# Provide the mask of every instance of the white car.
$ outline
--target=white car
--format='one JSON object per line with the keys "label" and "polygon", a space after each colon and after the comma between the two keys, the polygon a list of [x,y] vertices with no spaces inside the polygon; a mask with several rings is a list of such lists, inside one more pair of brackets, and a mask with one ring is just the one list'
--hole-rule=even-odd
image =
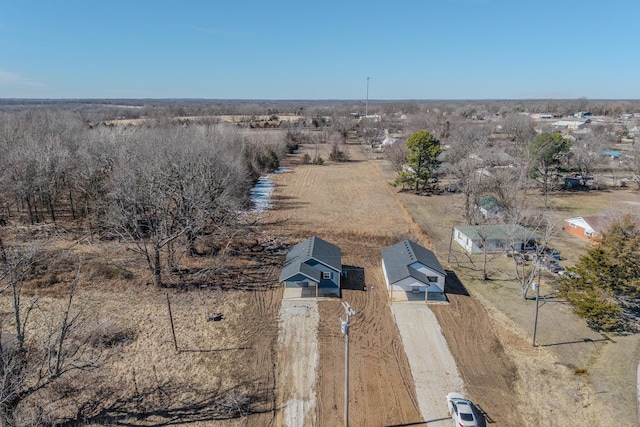
{"label": "white car", "polygon": [[450,416],[452,417],[455,427],[478,427],[478,422],[474,412],[472,403],[463,395],[455,392],[451,392],[446,395],[446,400]]}

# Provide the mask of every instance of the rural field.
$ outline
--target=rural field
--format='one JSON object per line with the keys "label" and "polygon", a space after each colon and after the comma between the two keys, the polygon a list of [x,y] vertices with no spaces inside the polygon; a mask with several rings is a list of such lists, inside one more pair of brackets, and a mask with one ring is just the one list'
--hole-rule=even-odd
{"label": "rural field", "polygon": [[[304,152],[317,149],[310,144],[281,163],[291,171],[274,175],[273,208],[247,219],[247,224],[220,249],[221,257],[186,257],[180,261],[184,271],[206,267],[216,272],[214,278],[184,286],[156,287],[151,272],[119,242],[78,237],[62,227],[21,226],[10,229],[17,241],[48,236],[44,254],[73,253],[80,261],[79,287],[75,300],[93,351],[99,356],[95,369],[69,375],[33,394],[21,410],[22,426],[40,418],[43,409],[57,426],[108,425],[134,426],[173,425],[236,427],[245,426],[343,426],[344,402],[344,337],[340,331],[340,318],[346,315],[340,301],[332,299],[308,300],[283,299],[285,292],[277,281],[288,246],[315,235],[339,246],[350,283],[357,285],[343,291],[343,297],[357,313],[351,320],[349,424],[354,426],[451,425],[443,395],[450,391],[462,391],[472,399],[490,426],[637,425],[636,374],[640,352],[638,337],[594,333],[554,293],[554,277],[543,274],[536,347],[532,346],[534,300],[523,300],[513,274],[513,260],[502,255],[489,258],[489,281],[482,280],[481,259],[464,256],[460,248],[450,244],[451,228],[461,220],[461,196],[454,194],[420,196],[398,191],[387,184],[395,178],[390,164],[357,144],[346,144],[350,161],[310,165],[301,163]],[[447,271],[448,304],[390,303],[381,268],[381,250],[408,237],[434,251]],[[551,195],[548,206],[557,219],[592,214],[610,205],[636,206],[640,200],[635,190],[623,190]],[[55,261],[51,271],[28,284],[23,298],[42,307],[63,305],[72,280],[66,278],[76,262],[70,257]],[[577,261],[586,246],[562,231],[552,241],[567,265]],[[4,331],[11,332],[12,299],[5,292],[0,300]],[[58,319],[39,318],[46,310],[32,312],[30,323],[44,330]],[[576,369],[587,369],[576,394]],[[328,159],[329,145],[319,144],[320,155]]]}
{"label": "rural field", "polygon": [[[437,318],[464,383],[464,390],[485,414],[487,422],[499,425],[569,425],[577,422],[595,425],[618,425],[621,415],[630,424],[637,423],[637,412],[620,409],[636,407],[635,378],[639,350],[637,336],[603,336],[592,331],[560,301],[553,297],[553,277],[543,277],[541,291],[543,295],[538,322],[537,347],[531,345],[534,300],[522,300],[512,272],[514,262],[503,256],[490,259],[490,281],[480,281],[481,271],[454,246],[447,263],[451,228],[459,217],[459,201],[455,195],[421,196],[398,192],[386,184],[393,179],[393,172],[384,160],[369,158],[356,144],[350,147],[351,162],[319,166],[303,165],[294,168],[293,173],[275,175],[275,209],[267,214],[275,234],[297,242],[313,234],[339,245],[343,251],[343,264],[362,267],[369,292],[345,290],[343,296],[360,314],[352,320],[350,421],[355,425],[400,425],[422,421],[412,376],[390,308],[379,263],[381,249],[404,238],[411,238],[433,249],[450,272],[448,286],[450,304],[429,306]],[[339,332],[338,319],[344,312],[338,301],[318,302],[320,316],[318,334],[319,348],[316,417],[317,425],[340,425],[342,416],[343,354],[344,342]],[[565,195],[552,198],[550,205],[560,220],[578,214],[591,214],[613,203],[637,203],[638,197],[634,191],[620,190],[613,192]],[[560,233],[552,243],[561,250],[566,263],[575,262],[584,246],[570,236]],[[575,369],[588,369],[588,375],[582,379],[577,395]],[[450,420],[433,420],[427,425],[446,425]],[[424,363],[429,364],[429,354],[424,354]]]}

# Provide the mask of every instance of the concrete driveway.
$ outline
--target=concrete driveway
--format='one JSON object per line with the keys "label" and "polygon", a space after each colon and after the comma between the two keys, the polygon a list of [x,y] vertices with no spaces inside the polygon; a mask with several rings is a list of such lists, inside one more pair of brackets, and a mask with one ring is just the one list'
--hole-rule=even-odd
{"label": "concrete driveway", "polygon": [[463,383],[457,370],[456,364],[450,352],[434,314],[425,303],[392,303],[391,308],[402,339],[403,344],[412,372],[421,413],[425,421],[431,425],[448,425],[451,421],[445,399],[447,393],[453,391],[462,392]]}

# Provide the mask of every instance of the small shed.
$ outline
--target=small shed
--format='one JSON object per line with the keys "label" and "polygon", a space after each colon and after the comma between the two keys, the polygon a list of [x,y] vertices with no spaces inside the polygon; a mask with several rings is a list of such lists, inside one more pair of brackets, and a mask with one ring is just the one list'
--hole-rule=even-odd
{"label": "small shed", "polygon": [[487,219],[491,218],[495,218],[501,215],[502,209],[498,203],[497,199],[491,195],[487,195],[479,199],[477,206],[483,217]]}
{"label": "small shed", "polygon": [[465,226],[455,226],[453,232],[453,239],[469,253],[499,253],[503,251],[513,249],[518,251],[522,251],[535,244],[542,236],[520,225],[494,224],[485,224],[487,225]]}
{"label": "small shed", "polygon": [[342,272],[341,255],[340,248],[318,237],[314,236],[303,241],[291,247],[286,257],[279,280],[287,288],[299,288],[301,292],[300,296],[319,297],[341,297],[340,282]]}
{"label": "small shed", "polygon": [[382,267],[387,287],[393,296],[394,290],[404,293],[408,300],[422,299],[426,301],[445,301],[445,285],[446,273],[433,252],[410,240],[404,240],[382,251]]}

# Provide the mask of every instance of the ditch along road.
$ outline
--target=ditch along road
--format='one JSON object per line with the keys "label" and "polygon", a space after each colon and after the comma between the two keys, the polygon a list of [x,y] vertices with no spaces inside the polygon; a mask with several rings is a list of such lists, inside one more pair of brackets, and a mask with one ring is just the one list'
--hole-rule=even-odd
{"label": "ditch along road", "polygon": [[[418,227],[382,176],[375,163],[367,160],[359,145],[348,146],[351,162],[316,165],[296,165],[297,157],[291,159],[292,172],[272,176],[276,187],[273,196],[274,208],[266,214],[265,222],[268,232],[296,243],[314,234],[342,248],[343,266],[359,273],[366,289],[343,290],[343,297],[357,313],[350,321],[349,424],[353,426],[383,426],[421,424],[450,425],[444,397],[450,391],[468,392],[489,421],[503,426],[524,424],[514,409],[519,404],[515,387],[517,372],[494,333],[493,323],[481,305],[465,291],[460,283],[454,283],[449,305],[431,306],[389,302],[380,263],[382,249],[408,237],[429,248],[429,240]],[[344,337],[340,331],[340,318],[345,316],[340,300],[321,299],[317,301],[283,301],[280,310],[278,340],[278,396],[276,424],[291,426],[343,426],[344,408]]]}

